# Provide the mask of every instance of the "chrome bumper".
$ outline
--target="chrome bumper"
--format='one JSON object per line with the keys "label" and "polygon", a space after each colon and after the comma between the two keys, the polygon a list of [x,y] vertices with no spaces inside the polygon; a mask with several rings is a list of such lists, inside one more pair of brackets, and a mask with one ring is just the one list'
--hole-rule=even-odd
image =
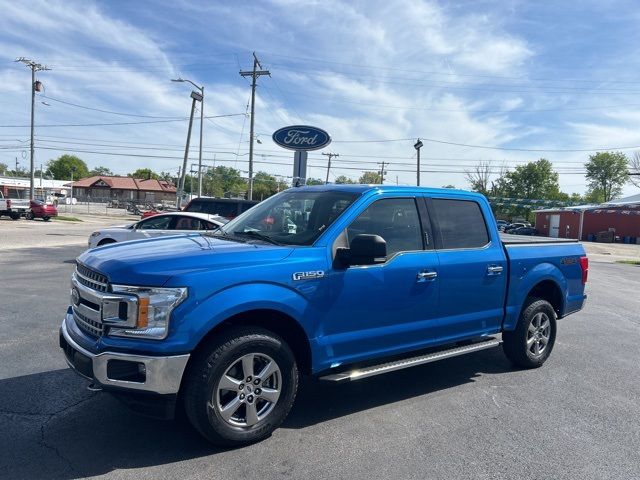
{"label": "chrome bumper", "polygon": [[[94,380],[104,387],[115,387],[123,389],[162,394],[174,394],[178,393],[183,374],[190,356],[189,354],[172,356],[152,356],[136,355],[112,352],[105,352],[98,354],[94,354],[81,347],[72,339],[67,330],[66,321],[63,321],[61,327],[61,335],[67,345],[63,348],[65,352],[65,358],[69,366],[78,374],[90,380]],[[113,360],[125,361],[143,364],[145,369],[145,380],[141,382],[120,380],[109,378],[108,373],[108,363]],[[76,352],[80,354],[83,361],[87,359],[91,363],[93,379],[85,371],[81,371],[77,365]]]}

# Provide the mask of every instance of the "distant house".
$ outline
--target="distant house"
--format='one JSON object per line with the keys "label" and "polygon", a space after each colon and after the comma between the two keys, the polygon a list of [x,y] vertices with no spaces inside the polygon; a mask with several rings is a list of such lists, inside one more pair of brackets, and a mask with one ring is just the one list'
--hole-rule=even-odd
{"label": "distant house", "polygon": [[[129,177],[113,176],[93,176],[73,182],[73,196],[80,201],[85,201],[89,200],[95,202],[107,201],[111,200],[149,202],[175,201],[176,195],[176,186],[164,180],[152,179],[138,179]],[[71,187],[71,182],[66,185]]]}
{"label": "distant house", "polygon": [[564,238],[577,238],[583,240],[594,240],[603,232],[610,232],[613,239],[618,238],[620,242],[631,243],[640,243],[640,194],[597,205],[589,205],[539,210],[535,211],[536,217],[536,227],[541,235]]}

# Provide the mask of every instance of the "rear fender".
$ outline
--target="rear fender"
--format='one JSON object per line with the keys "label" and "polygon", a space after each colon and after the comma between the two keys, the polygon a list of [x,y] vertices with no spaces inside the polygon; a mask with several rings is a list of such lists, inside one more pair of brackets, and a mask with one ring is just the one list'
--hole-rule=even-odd
{"label": "rear fender", "polygon": [[505,319],[503,323],[503,330],[514,330],[525,302],[532,290],[540,283],[546,281],[552,281],[560,291],[561,304],[559,310],[561,314],[565,312],[566,296],[568,288],[567,282],[565,277],[558,267],[548,262],[537,264],[529,271],[524,264],[520,264],[512,267],[506,309]]}

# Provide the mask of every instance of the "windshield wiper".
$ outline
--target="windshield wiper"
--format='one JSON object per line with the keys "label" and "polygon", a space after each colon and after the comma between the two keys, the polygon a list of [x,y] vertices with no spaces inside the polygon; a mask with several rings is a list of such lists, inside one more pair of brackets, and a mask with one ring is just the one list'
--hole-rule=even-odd
{"label": "windshield wiper", "polygon": [[242,235],[255,238],[261,240],[265,241],[274,245],[279,245],[277,246],[283,245],[279,242],[278,242],[267,235],[261,233],[257,231],[252,230],[248,231],[234,231],[233,234],[238,236],[242,236]]}
{"label": "windshield wiper", "polygon": [[241,239],[231,235],[220,228],[212,231],[207,231],[200,234],[204,236],[218,238],[224,240],[235,242],[246,243],[246,240]]}

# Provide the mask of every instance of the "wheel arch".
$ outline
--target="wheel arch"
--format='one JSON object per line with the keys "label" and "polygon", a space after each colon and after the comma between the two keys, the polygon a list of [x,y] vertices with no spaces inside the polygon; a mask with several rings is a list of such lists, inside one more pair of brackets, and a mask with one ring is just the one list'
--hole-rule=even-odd
{"label": "wheel arch", "polygon": [[[533,297],[539,298],[548,301],[552,306],[556,314],[557,318],[561,318],[564,310],[564,300],[560,286],[553,280],[549,279],[546,279],[539,282],[532,287],[527,294],[526,299]],[[527,306],[523,305],[523,309]]]}
{"label": "wheel arch", "polygon": [[311,347],[307,334],[299,322],[289,315],[281,311],[269,308],[257,308],[234,314],[216,325],[204,335],[195,347],[193,353],[198,351],[212,341],[224,331],[236,326],[251,326],[263,328],[281,337],[293,352],[300,371],[304,374],[310,374],[312,367],[312,358]]}

